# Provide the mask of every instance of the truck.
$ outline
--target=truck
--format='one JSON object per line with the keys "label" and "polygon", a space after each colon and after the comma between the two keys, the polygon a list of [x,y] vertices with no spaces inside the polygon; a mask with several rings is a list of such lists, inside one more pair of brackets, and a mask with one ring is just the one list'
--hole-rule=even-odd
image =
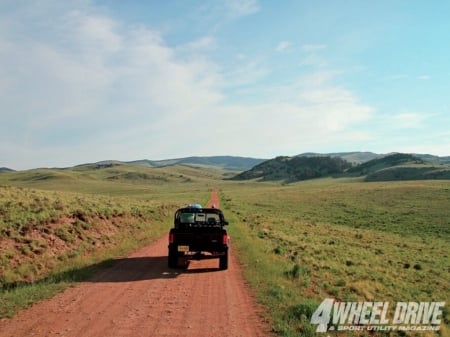
{"label": "truck", "polygon": [[174,224],[169,233],[168,256],[168,268],[178,268],[180,265],[180,261],[187,262],[190,260],[215,259],[219,259],[219,270],[226,270],[228,267],[229,236],[225,228],[228,224],[223,213],[220,209],[212,207],[204,208],[196,204],[178,209],[174,215]]}

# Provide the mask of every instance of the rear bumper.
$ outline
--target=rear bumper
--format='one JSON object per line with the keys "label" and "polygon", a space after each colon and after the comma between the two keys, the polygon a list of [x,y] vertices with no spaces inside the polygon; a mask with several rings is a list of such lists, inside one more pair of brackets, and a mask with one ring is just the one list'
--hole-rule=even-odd
{"label": "rear bumper", "polygon": [[201,252],[194,252],[196,253],[191,252],[184,255],[183,254],[183,258],[190,260],[200,260],[211,259],[215,259],[219,257],[227,255],[226,254],[226,252],[223,252],[212,254]]}
{"label": "rear bumper", "polygon": [[[228,251],[229,247],[225,245],[204,245],[184,243],[174,243],[168,245],[168,250],[179,255],[195,255],[199,254],[207,256],[204,258],[213,258],[219,256],[225,255]],[[203,254],[208,253],[210,254]]]}

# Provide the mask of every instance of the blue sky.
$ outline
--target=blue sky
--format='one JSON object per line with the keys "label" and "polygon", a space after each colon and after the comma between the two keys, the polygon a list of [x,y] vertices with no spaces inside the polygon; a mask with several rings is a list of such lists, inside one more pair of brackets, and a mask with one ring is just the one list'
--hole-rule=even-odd
{"label": "blue sky", "polygon": [[62,167],[103,160],[165,159],[197,155],[234,155],[264,158],[308,152],[372,151],[380,153],[407,152],[450,155],[450,46],[448,39],[450,32],[450,1],[329,1],[197,0],[169,1],[75,0],[71,1],[45,0],[33,1],[1,0],[0,8],[0,165],[16,169],[43,167]]}

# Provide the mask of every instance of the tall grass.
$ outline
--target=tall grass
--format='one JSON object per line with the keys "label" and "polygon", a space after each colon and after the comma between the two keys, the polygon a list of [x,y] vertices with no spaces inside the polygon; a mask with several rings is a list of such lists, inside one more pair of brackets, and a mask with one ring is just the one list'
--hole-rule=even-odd
{"label": "tall grass", "polygon": [[114,254],[124,254],[160,236],[168,230],[170,218],[178,205],[151,200],[138,200],[129,198],[100,195],[95,196],[77,193],[57,192],[15,187],[0,187],[0,316],[11,316],[17,308],[46,297],[70,283],[86,276],[93,269],[88,267],[109,258]]}
{"label": "tall grass", "polygon": [[[222,205],[231,215],[233,224],[230,228],[234,246],[243,262],[246,276],[257,291],[259,300],[270,308],[275,330],[282,336],[312,336],[315,331],[309,322],[310,314],[324,298],[331,297],[341,301],[448,301],[450,293],[450,208],[450,182],[438,182],[364,183],[353,180],[332,180],[324,179],[283,186],[274,184],[242,185],[229,185],[223,188]],[[448,334],[449,313],[447,309],[441,334]]]}
{"label": "tall grass", "polygon": [[20,308],[52,295],[70,285],[89,276],[113,257],[124,255],[166,233],[171,225],[173,213],[177,208],[188,203],[201,202],[206,203],[217,178],[221,176],[221,171],[186,167],[155,169],[142,166],[120,166],[104,167],[80,167],[69,169],[42,169],[0,174],[0,317],[11,316]]}

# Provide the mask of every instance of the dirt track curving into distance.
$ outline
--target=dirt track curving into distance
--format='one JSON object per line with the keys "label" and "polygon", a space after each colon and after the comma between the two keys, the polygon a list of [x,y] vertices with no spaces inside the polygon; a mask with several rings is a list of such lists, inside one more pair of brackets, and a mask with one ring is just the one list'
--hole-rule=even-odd
{"label": "dirt track curving into distance", "polygon": [[[191,261],[187,269],[176,270],[167,268],[167,245],[168,239],[166,235],[151,245],[141,249],[128,257],[117,261],[114,266],[97,274],[90,280],[71,288],[49,300],[44,301],[18,313],[14,318],[0,320],[0,337],[7,336],[22,337],[37,336],[84,336],[118,336],[122,337],[155,336],[215,336],[270,336],[270,328],[258,314],[258,307],[248,292],[241,274],[241,270],[230,248],[229,270],[220,271],[216,260]],[[219,206],[218,192],[213,191],[209,205]]]}

